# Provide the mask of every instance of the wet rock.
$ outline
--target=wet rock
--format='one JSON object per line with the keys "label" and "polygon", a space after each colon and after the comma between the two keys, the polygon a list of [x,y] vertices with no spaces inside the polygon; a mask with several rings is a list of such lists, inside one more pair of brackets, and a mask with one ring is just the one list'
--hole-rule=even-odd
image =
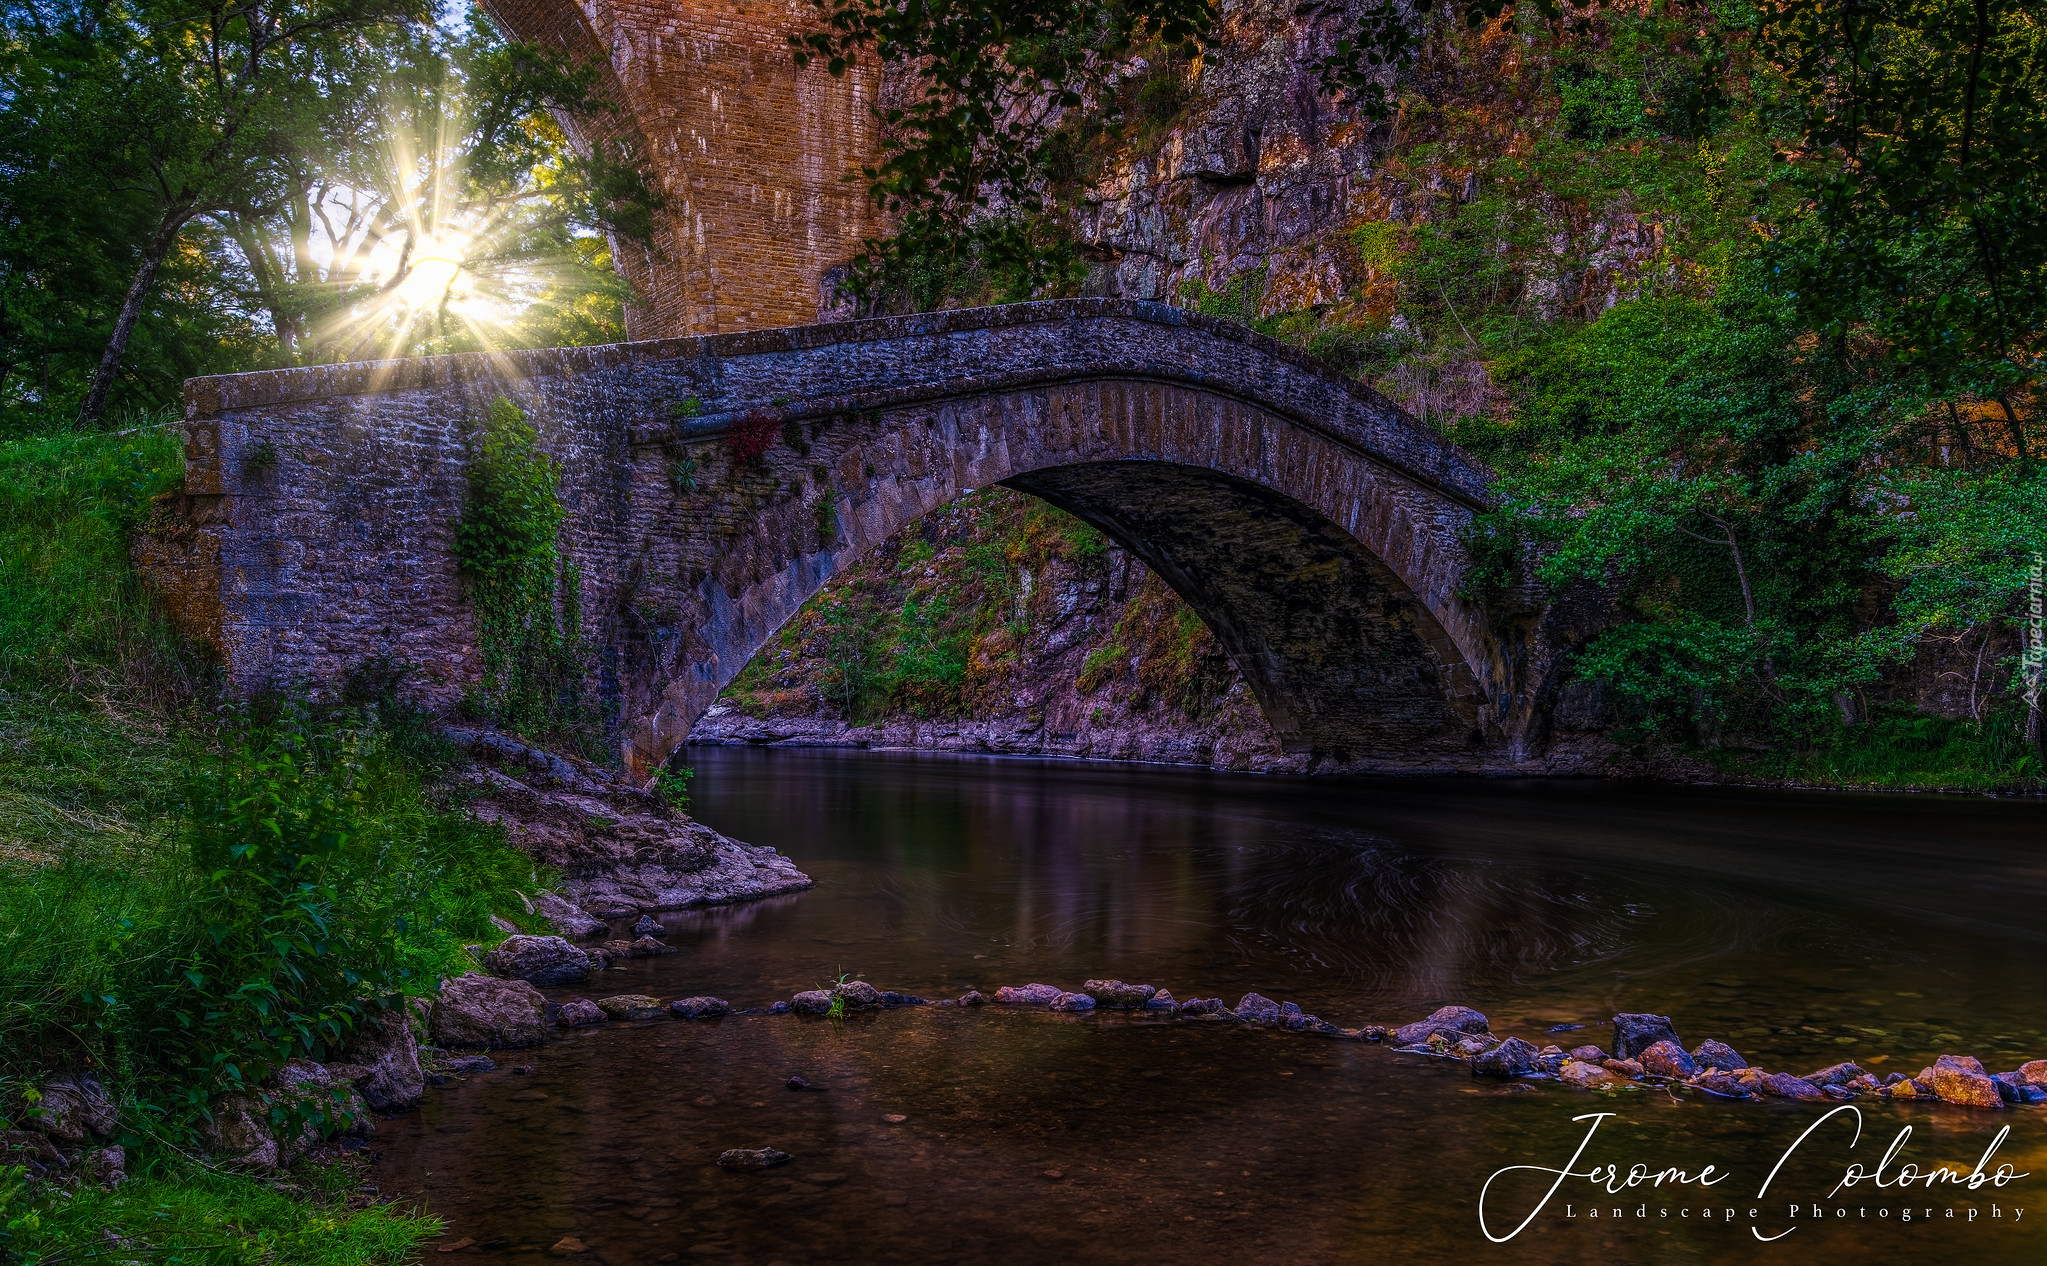
{"label": "wet rock", "polygon": [[1714,1069],[1704,1073],[1694,1080],[1692,1084],[1709,1093],[1730,1098],[1746,1098],[1751,1096],[1750,1087],[1730,1071]]}
{"label": "wet rock", "polygon": [[1147,1010],[1171,1012],[1178,1010],[1178,1005],[1170,991],[1162,989],[1157,992],[1143,1004],[1143,1009]]}
{"label": "wet rock", "polygon": [[381,1112],[405,1111],[417,1105],[423,1096],[426,1079],[418,1057],[418,1043],[403,1008],[395,1006],[371,1012],[342,1045],[343,1059],[362,1066],[365,1072],[355,1080],[355,1087],[370,1107]]}
{"label": "wet rock", "polygon": [[1602,1062],[1603,1067],[1617,1075],[1631,1080],[1642,1076],[1646,1070],[1639,1061],[1632,1059],[1614,1059],[1610,1058]]}
{"label": "wet rock", "polygon": [[1180,1014],[1189,1016],[1212,1015],[1220,1013],[1223,1008],[1222,1000],[1218,998],[1199,999],[1195,998],[1182,1001],[1179,1005]]}
{"label": "wet rock", "polygon": [[484,956],[484,964],[492,975],[508,979],[522,980],[539,985],[558,985],[582,981],[589,972],[588,954],[560,936],[513,935],[508,937],[495,949]]}
{"label": "wet rock", "polygon": [[117,1145],[88,1150],[81,1159],[79,1169],[80,1175],[84,1180],[103,1188],[113,1188],[125,1180],[125,1150]]}
{"label": "wet rock", "polygon": [[1519,1076],[1535,1071],[1537,1049],[1530,1043],[1517,1037],[1509,1037],[1493,1048],[1475,1055],[1470,1063],[1474,1075],[1501,1077]]}
{"label": "wet rock", "polygon": [[601,971],[609,969],[616,957],[610,951],[599,948],[586,950],[586,956],[590,971]]}
{"label": "wet rock", "polygon": [[428,1029],[436,1044],[450,1048],[513,1048],[542,1044],[546,1035],[546,1000],[540,992],[525,980],[511,980],[471,973],[445,982],[432,1002]]}
{"label": "wet rock", "polygon": [[857,980],[844,983],[837,988],[837,992],[849,1009],[854,1009],[880,1006],[883,1000],[880,991],[867,982]]}
{"label": "wet rock", "polygon": [[565,936],[579,939],[607,934],[609,925],[558,894],[544,892],[535,897],[533,903],[535,912],[545,917]]}
{"label": "wet rock", "polygon": [[1371,1042],[1383,1042],[1387,1037],[1387,1031],[1384,1026],[1374,1024],[1365,1026],[1359,1030],[1359,1037],[1363,1040]]}
{"label": "wet rock", "polygon": [[1668,1017],[1642,1013],[1620,1013],[1613,1016],[1614,1036],[1613,1054],[1616,1058],[1631,1059],[1656,1041],[1667,1040],[1677,1044],[1678,1039]]}
{"label": "wet rock", "polygon": [[1054,986],[1040,983],[1033,983],[1020,987],[1005,986],[998,988],[994,996],[994,1001],[1001,1004],[1035,1006],[1048,1006],[1060,997],[1063,991]]}
{"label": "wet rock", "polygon": [[1951,1104],[1988,1109],[2002,1109],[2005,1104],[1996,1084],[1985,1072],[1980,1062],[1973,1057],[1941,1055],[1932,1067],[1930,1080],[1933,1091],[1941,1099]]}
{"label": "wet rock", "polygon": [[550,1247],[550,1252],[561,1256],[579,1255],[590,1251],[589,1246],[578,1238],[573,1236],[565,1236]]}
{"label": "wet rock", "polygon": [[1097,1008],[1096,1000],[1088,994],[1082,993],[1063,992],[1050,1003],[1050,1010],[1064,1012],[1088,1012]]}
{"label": "wet rock", "polygon": [[2029,1061],[2021,1065],[2017,1072],[2019,1079],[2025,1084],[2039,1086],[2047,1086],[2047,1059]]}
{"label": "wet rock", "polygon": [[1852,1089],[1860,1091],[1875,1091],[1881,1084],[1875,1076],[1871,1074],[1865,1073],[1846,1083]]}
{"label": "wet rock", "polygon": [[476,1055],[456,1057],[446,1060],[442,1065],[447,1071],[461,1075],[467,1075],[495,1071],[497,1067],[494,1061],[485,1056]]}
{"label": "wet rock", "polygon": [[1784,1098],[1805,1101],[1820,1101],[1825,1098],[1820,1089],[1804,1079],[1789,1074],[1760,1072],[1753,1080],[1745,1082],[1753,1092],[1762,1096]]}
{"label": "wet rock", "polygon": [[1589,1089],[1615,1084],[1619,1081],[1612,1072],[1598,1064],[1573,1060],[1564,1064],[1558,1072],[1558,1079],[1569,1085]]}
{"label": "wet rock", "polygon": [[719,1167],[733,1170],[760,1170],[784,1164],[793,1159],[790,1154],[769,1147],[757,1149],[730,1149],[720,1154],[716,1162]]}
{"label": "wet rock", "polygon": [[987,1001],[986,997],[978,990],[969,990],[956,1000],[959,1006],[977,1007],[984,1005]]}
{"label": "wet rock", "polygon": [[1446,1053],[1460,1058],[1471,1059],[1497,1047],[1490,1039],[1476,1036],[1469,1036],[1447,1046]]}
{"label": "wet rock", "polygon": [[767,1008],[767,1014],[776,1015],[789,1014],[793,1010],[791,1002],[785,1001],[777,1001]]}
{"label": "wet rock", "polygon": [[1253,992],[1245,994],[1233,1010],[1240,1021],[1253,1024],[1271,1024],[1279,1022],[1283,1013],[1280,1004]]}
{"label": "wet rock", "polygon": [[785,1086],[789,1091],[797,1092],[816,1089],[808,1080],[800,1075],[792,1075],[785,1081]]}
{"label": "wet rock", "polygon": [[650,936],[642,936],[631,943],[631,957],[644,957],[678,953],[677,947],[670,946]]}
{"label": "wet rock", "polygon": [[620,1021],[637,1021],[657,1018],[663,1014],[663,1008],[658,1000],[648,995],[626,994],[599,999],[596,1004],[609,1019]]}
{"label": "wet rock", "polygon": [[1481,1034],[1489,1031],[1489,1023],[1485,1015],[1471,1008],[1453,1005],[1440,1008],[1424,1019],[1401,1027],[1393,1034],[1395,1043],[1404,1046],[1425,1042],[1437,1034],[1442,1034],[1450,1041],[1456,1041],[1468,1034]]}
{"label": "wet rock", "polygon": [[1596,1063],[1601,1063],[1609,1057],[1605,1051],[1594,1045],[1585,1045],[1571,1049],[1568,1053],[1572,1060]]}
{"label": "wet rock", "polygon": [[1290,1002],[1283,1002],[1280,1007],[1279,1024],[1290,1030],[1297,1030],[1307,1027],[1308,1018],[1297,1004]]}
{"label": "wet rock", "polygon": [[53,1076],[41,1086],[41,1100],[31,1112],[22,1113],[23,1121],[61,1144],[76,1146],[91,1137],[110,1138],[119,1127],[119,1112],[111,1096],[96,1076],[89,1071]]}
{"label": "wet rock", "polygon": [[879,996],[881,1003],[886,1006],[916,1006],[931,1005],[929,1000],[913,994],[909,994],[891,990],[882,990]]}
{"label": "wet rock", "polygon": [[662,924],[650,916],[643,914],[635,923],[631,929],[635,937],[665,937],[666,931]]}
{"label": "wet rock", "polygon": [[611,961],[620,961],[633,957],[634,944],[631,940],[613,939],[603,943],[599,951]]}
{"label": "wet rock", "polygon": [[797,993],[788,1005],[795,1013],[805,1015],[825,1015],[832,1009],[832,994],[825,990],[812,990]]}
{"label": "wet rock", "polygon": [[1725,1071],[1737,1071],[1749,1066],[1746,1060],[1732,1047],[1715,1039],[1707,1039],[1691,1052],[1692,1060],[1702,1068],[1715,1068]]}
{"label": "wet rock", "polygon": [[1828,1085],[1844,1085],[1866,1075],[1862,1068],[1851,1062],[1843,1062],[1805,1075],[1803,1079],[1814,1085],[1824,1087]]}
{"label": "wet rock", "polygon": [[1823,1096],[1829,1100],[1840,1101],[1850,1100],[1856,1097],[1856,1092],[1844,1084],[1829,1084],[1819,1087]]}
{"label": "wet rock", "polygon": [[675,1000],[668,1004],[669,1012],[678,1017],[687,1019],[712,1018],[729,1014],[731,1010],[729,1003],[722,999],[706,996],[694,996]]}
{"label": "wet rock", "polygon": [[585,997],[574,997],[561,1004],[556,1015],[556,1022],[560,1027],[569,1028],[605,1023],[608,1017],[597,1003]]}
{"label": "wet rock", "polygon": [[1144,1007],[1158,992],[1154,987],[1146,984],[1132,984],[1117,980],[1090,979],[1083,984],[1081,991],[1091,997],[1101,1007],[1111,1009],[1138,1009]]}
{"label": "wet rock", "polygon": [[1699,1067],[1675,1040],[1663,1039],[1651,1044],[1640,1052],[1637,1058],[1645,1073],[1673,1079],[1687,1079],[1698,1075]]}

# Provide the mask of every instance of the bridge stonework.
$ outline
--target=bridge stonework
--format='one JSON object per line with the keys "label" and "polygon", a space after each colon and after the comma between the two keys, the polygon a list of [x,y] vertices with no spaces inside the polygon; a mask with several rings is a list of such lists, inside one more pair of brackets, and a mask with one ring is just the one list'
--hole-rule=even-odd
{"label": "bridge stonework", "polygon": [[[1577,634],[1555,613],[1528,602],[1490,610],[1467,596],[1463,528],[1487,497],[1483,467],[1367,389],[1243,328],[1163,306],[1114,300],[1077,300],[605,347],[440,357],[195,379],[187,385],[185,523],[136,538],[138,558],[185,624],[217,647],[236,686],[321,688],[373,656],[406,661],[429,696],[449,703],[479,672],[473,616],[450,546],[465,494],[469,429],[499,394],[522,406],[562,469],[563,554],[580,572],[583,625],[599,649],[599,685],[616,709],[620,760],[642,776],[668,758],[724,685],[826,579],[906,523],[972,489],[1000,483],[1043,497],[1099,527],[1158,571],[1209,625],[1246,677],[1283,744],[1325,768],[1506,770],[1538,764],[1556,665]],[[751,461],[733,437],[744,431],[772,445]]]}

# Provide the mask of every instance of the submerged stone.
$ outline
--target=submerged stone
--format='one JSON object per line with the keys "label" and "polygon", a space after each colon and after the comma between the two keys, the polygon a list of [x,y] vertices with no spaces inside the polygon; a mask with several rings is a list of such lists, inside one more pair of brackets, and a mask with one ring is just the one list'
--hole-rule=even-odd
{"label": "submerged stone", "polygon": [[1100,1006],[1113,1009],[1140,1009],[1153,998],[1158,991],[1148,984],[1131,984],[1118,980],[1090,979],[1083,984],[1081,991],[1091,997]]}
{"label": "submerged stone", "polygon": [[1450,1005],[1438,1009],[1423,1020],[1400,1027],[1393,1035],[1393,1040],[1399,1045],[1406,1046],[1426,1042],[1432,1037],[1441,1034],[1449,1041],[1455,1042],[1468,1034],[1481,1034],[1489,1031],[1489,1022],[1485,1014],[1468,1007]]}
{"label": "submerged stone", "polygon": [[605,1012],[596,1002],[584,997],[574,997],[561,1004],[556,1015],[556,1023],[564,1028],[585,1026],[604,1023],[607,1019]]}
{"label": "submerged stone", "polygon": [[668,1005],[669,1013],[684,1019],[713,1018],[729,1014],[731,1010],[729,1003],[722,999],[706,996],[693,996],[672,1001]]}

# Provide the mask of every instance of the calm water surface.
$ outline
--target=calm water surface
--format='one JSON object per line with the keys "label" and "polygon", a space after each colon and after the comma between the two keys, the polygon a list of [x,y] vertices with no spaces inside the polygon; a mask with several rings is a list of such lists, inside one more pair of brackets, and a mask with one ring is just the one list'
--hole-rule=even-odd
{"label": "calm water surface", "polygon": [[[608,1026],[500,1057],[504,1070],[451,1085],[378,1132],[385,1189],[417,1194],[449,1223],[450,1261],[1008,1263],[1486,1261],[2047,1262],[2047,1107],[1996,1113],[1868,1101],[1817,1128],[1758,1196],[1772,1168],[1826,1105],[1724,1102],[1475,1081],[1461,1065],[1358,1043],[1137,1016],[988,1009],[900,1009],[834,1022],[785,1016]],[[1301,780],[1111,765],[844,752],[696,749],[696,813],[721,831],[786,851],[818,881],[800,896],[664,916],[678,953],[594,976],[582,993],[714,994],[753,1007],[850,975],[931,998],[1040,980],[1072,988],[1093,975],[1153,983],[1181,998],[1263,992],[1345,1025],[1404,1023],[1450,1001],[1484,1009],[1500,1033],[1609,1046],[1615,1010],[1668,1013],[1688,1045],[1717,1036],[1769,1069],[1802,1073],[1850,1057],[1875,1070],[1915,1072],[1940,1052],[1974,1053],[1998,1071],[2047,1051],[2047,806],[1985,799],[1766,793],[1583,783]],[[1576,1165],[1713,1168],[1718,1182],[1605,1192],[1572,1178],[1518,1235],[1496,1244],[1480,1231],[1481,1189],[1505,1166],[1564,1167],[1598,1112],[1609,1112]],[[1894,1161],[1970,1169],[2007,1125],[1992,1161],[2031,1174],[1999,1189],[1834,1187],[1851,1161],[1872,1169],[1908,1125]],[[1486,1226],[1503,1237],[1542,1200],[1550,1174],[1506,1173],[1485,1196]],[[763,1145],[796,1157],[767,1173],[727,1173],[711,1164],[722,1149]],[[824,1089],[788,1092],[792,1073]]]}

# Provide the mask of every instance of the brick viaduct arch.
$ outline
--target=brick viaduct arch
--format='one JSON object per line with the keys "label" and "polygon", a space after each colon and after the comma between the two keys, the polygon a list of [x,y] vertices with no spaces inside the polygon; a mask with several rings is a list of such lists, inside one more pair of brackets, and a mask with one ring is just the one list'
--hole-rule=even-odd
{"label": "brick viaduct arch", "polygon": [[[579,569],[585,626],[601,649],[601,686],[618,713],[621,760],[641,774],[665,760],[743,663],[835,572],[908,522],[969,490],[1000,482],[1044,498],[1097,525],[1157,570],[1204,617],[1246,676],[1283,743],[1332,767],[1498,770],[1524,762],[1558,642],[1536,610],[1486,611],[1462,593],[1470,565],[1460,531],[1486,497],[1484,468],[1372,392],[1249,330],[1154,304],[1074,300],[595,348],[439,357],[195,379],[187,385],[185,525],[137,537],[138,555],[184,623],[215,643],[237,685],[328,682],[373,655],[411,662],[428,691],[452,700],[477,671],[473,624],[450,546],[465,487],[466,427],[500,393],[522,405],[562,467],[563,553]],[[737,432],[771,444],[756,460],[742,460]]]}

